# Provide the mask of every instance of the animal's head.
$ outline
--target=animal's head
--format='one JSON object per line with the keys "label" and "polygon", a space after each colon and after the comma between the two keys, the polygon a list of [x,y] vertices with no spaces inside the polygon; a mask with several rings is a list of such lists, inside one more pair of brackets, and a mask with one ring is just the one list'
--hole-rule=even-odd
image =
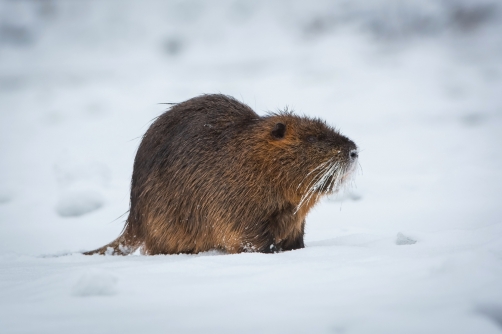
{"label": "animal's head", "polygon": [[323,195],[338,191],[341,185],[345,183],[356,168],[358,157],[358,150],[356,144],[320,119],[297,116],[290,112],[280,112],[282,113],[271,114],[264,118],[264,122],[262,126],[264,145],[268,148],[266,153],[272,162],[273,166],[282,177],[283,187],[296,198],[297,211],[303,206],[311,207]]}

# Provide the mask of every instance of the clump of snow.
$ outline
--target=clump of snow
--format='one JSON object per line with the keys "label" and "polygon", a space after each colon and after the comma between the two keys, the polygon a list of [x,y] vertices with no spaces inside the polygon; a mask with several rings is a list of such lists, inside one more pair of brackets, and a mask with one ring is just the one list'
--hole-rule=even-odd
{"label": "clump of snow", "polygon": [[145,255],[143,250],[143,246],[142,245],[140,246],[133,252],[128,255],[132,256],[140,256]]}
{"label": "clump of snow", "polygon": [[115,252],[113,247],[107,247],[105,253],[105,255],[113,255],[114,253]]}
{"label": "clump of snow", "polygon": [[97,192],[93,191],[76,191],[74,192],[70,192],[63,195],[57,204],[56,209],[57,213],[62,217],[78,217],[97,210],[101,208],[104,204],[104,200],[101,194]]}
{"label": "clump of snow", "polygon": [[83,274],[78,280],[76,284],[73,286],[72,293],[75,296],[83,297],[94,296],[108,296],[113,295],[117,293],[117,284],[118,280],[117,277],[110,273],[105,271],[92,270]]}
{"label": "clump of snow", "polygon": [[408,236],[405,235],[399,232],[396,237],[395,243],[397,244],[395,245],[411,245],[416,243],[417,241]]}

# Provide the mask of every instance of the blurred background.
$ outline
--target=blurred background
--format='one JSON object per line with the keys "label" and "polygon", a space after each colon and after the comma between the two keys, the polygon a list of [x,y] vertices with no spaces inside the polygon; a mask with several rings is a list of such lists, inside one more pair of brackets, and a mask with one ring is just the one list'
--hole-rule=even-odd
{"label": "blurred background", "polygon": [[[456,213],[459,206],[468,203],[467,212],[451,218],[461,225],[465,215],[494,217],[500,198],[502,90],[502,3],[488,0],[396,1],[392,0],[323,1],[105,1],[0,1],[0,229],[4,237],[0,249],[13,251],[25,247],[50,251],[95,247],[116,236],[124,219],[109,223],[128,209],[129,183],[135,151],[151,120],[167,108],[160,103],[179,102],[204,93],[230,94],[262,114],[288,106],[300,114],[324,118],[361,147],[361,172],[353,189],[341,197],[350,201],[373,197],[359,211],[397,215],[407,224],[415,215],[396,207]],[[38,235],[50,226],[60,233],[49,233],[54,242],[40,241]],[[97,235],[90,243],[88,237],[89,231]]]}
{"label": "blurred background", "polygon": [[[112,329],[108,332],[173,332],[264,333],[496,333],[502,325],[502,149],[502,3],[497,0],[374,0],[246,1],[242,0],[130,1],[0,0],[0,307],[3,326],[9,332],[96,332]],[[97,248],[115,239],[122,229],[129,203],[129,185],[136,148],[152,120],[173,103],[211,92],[232,95],[261,114],[287,107],[299,114],[322,118],[358,144],[360,168],[354,182],[341,194],[331,196],[316,207],[307,219],[306,250],[269,255],[243,254],[234,256],[88,257],[64,254]]]}

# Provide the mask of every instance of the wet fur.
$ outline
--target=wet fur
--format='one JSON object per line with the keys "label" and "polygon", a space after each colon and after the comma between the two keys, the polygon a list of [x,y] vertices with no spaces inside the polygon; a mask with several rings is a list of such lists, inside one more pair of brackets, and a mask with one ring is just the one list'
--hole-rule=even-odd
{"label": "wet fur", "polygon": [[228,96],[220,95],[203,95],[175,105],[155,120],[143,137],[135,159],[131,187],[130,210],[123,233],[112,243],[85,254],[108,253],[127,255],[140,247],[144,254],[196,253],[213,249],[220,249],[230,253],[250,251],[271,252],[304,248],[305,216],[323,194],[335,191],[354,165],[349,156],[349,152],[356,149],[356,145],[320,120],[297,116],[289,112],[280,112],[260,117],[249,107]]}

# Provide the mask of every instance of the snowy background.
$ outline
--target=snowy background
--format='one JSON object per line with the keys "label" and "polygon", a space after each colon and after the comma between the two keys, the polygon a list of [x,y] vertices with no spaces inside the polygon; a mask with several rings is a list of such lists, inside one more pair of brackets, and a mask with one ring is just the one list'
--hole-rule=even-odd
{"label": "snowy background", "polygon": [[[502,329],[502,2],[494,0],[330,1],[0,1],[0,333],[501,333]],[[324,118],[359,145],[361,167],[354,187],[319,204],[307,218],[306,249],[270,255],[256,254],[227,255],[214,252],[196,255],[146,256],[83,256],[77,252],[103,246],[119,235],[126,217],[117,218],[128,210],[129,185],[135,151],[151,120],[165,110],[164,102],[179,102],[204,93],[227,93],[246,103],[261,114],[288,106],[299,113]]]}

